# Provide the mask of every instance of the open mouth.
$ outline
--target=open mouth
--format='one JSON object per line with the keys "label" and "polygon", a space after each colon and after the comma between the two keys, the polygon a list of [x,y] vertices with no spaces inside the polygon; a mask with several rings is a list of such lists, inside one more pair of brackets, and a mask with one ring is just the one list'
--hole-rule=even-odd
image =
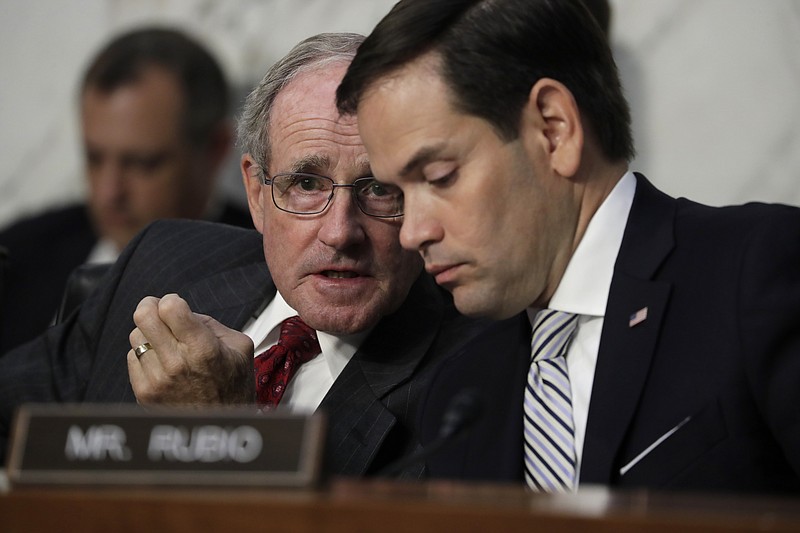
{"label": "open mouth", "polygon": [[338,279],[346,279],[358,277],[358,274],[352,271],[340,271],[326,270],[322,271],[322,275],[329,278]]}

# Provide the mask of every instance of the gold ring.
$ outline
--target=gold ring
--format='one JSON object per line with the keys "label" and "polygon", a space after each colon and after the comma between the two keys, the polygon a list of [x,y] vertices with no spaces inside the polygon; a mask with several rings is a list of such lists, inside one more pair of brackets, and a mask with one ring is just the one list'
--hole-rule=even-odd
{"label": "gold ring", "polygon": [[152,345],[148,342],[146,342],[134,348],[134,352],[137,358],[139,358],[147,351],[153,349]]}

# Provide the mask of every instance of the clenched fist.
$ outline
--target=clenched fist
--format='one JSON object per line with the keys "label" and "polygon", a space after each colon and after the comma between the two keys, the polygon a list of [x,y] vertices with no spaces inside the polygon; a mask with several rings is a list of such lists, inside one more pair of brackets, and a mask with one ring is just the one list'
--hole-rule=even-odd
{"label": "clenched fist", "polygon": [[[175,294],[167,294],[163,298],[149,297],[143,298],[132,316],[136,325],[129,337],[132,348],[127,355],[130,381],[138,402],[143,405],[163,404],[169,405],[251,404],[255,401],[253,364],[254,348],[251,339],[242,333],[224,326],[209,316],[193,313],[185,300]],[[132,349],[148,342],[152,348],[137,356]]]}

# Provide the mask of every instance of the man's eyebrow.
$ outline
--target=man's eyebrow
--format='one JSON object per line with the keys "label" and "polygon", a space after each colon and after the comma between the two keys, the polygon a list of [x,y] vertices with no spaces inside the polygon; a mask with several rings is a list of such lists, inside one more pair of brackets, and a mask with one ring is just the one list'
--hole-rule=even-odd
{"label": "man's eyebrow", "polygon": [[[331,161],[329,156],[322,154],[307,154],[291,163],[289,172],[296,173],[307,173],[330,177],[327,173],[330,171]],[[359,177],[372,176],[371,167],[367,155],[358,158],[355,164],[357,171],[360,175]]]}
{"label": "man's eyebrow", "polygon": [[355,164],[356,168],[359,169],[360,174],[367,176],[371,176],[373,175],[368,157],[365,156],[361,158],[358,158]]}
{"label": "man's eyebrow", "polygon": [[309,154],[292,162],[290,172],[297,172],[302,173],[306,172],[317,173],[324,172],[329,166],[330,160],[327,156],[316,154]]}
{"label": "man's eyebrow", "polygon": [[444,142],[431,146],[424,147],[418,150],[402,168],[399,173],[399,177],[406,177],[407,176],[420,167],[437,158],[444,148]]}

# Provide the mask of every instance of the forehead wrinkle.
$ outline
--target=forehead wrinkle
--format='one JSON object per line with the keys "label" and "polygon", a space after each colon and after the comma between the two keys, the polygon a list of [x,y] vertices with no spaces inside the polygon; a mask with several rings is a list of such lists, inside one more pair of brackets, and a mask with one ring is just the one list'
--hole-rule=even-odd
{"label": "forehead wrinkle", "polygon": [[316,115],[306,116],[296,114],[279,121],[274,121],[271,128],[273,136],[279,136],[284,139],[290,139],[296,135],[320,135],[320,138],[327,138],[338,136],[346,140],[351,144],[362,144],[358,132],[357,122],[353,121],[344,121]]}
{"label": "forehead wrinkle", "polygon": [[271,124],[274,137],[273,149],[288,155],[294,154],[287,167],[281,168],[281,172],[305,172],[332,177],[337,167],[347,159],[349,154],[353,154],[354,158],[345,172],[348,177],[360,173],[359,177],[370,174],[370,165],[366,150],[360,137],[355,119],[348,116],[324,117],[317,114],[310,115],[301,113],[295,113]]}

